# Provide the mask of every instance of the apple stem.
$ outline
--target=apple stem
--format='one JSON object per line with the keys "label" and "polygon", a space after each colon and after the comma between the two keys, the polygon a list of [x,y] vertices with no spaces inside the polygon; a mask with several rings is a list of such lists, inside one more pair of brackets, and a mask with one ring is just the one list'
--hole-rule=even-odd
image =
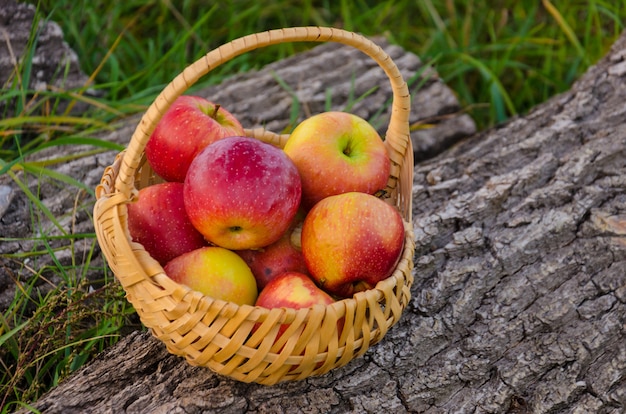
{"label": "apple stem", "polygon": [[221,106],[220,104],[216,104],[214,108],[213,114],[210,116],[214,119],[216,119],[217,118],[217,114]]}
{"label": "apple stem", "polygon": [[343,150],[343,154],[349,157],[350,156],[352,152],[352,148],[350,144],[351,143],[348,143]]}

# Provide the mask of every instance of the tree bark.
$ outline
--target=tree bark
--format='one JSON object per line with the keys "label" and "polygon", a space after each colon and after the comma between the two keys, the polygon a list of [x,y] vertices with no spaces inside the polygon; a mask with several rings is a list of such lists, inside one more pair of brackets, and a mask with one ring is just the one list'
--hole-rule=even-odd
{"label": "tree bark", "polygon": [[[33,91],[44,91],[49,88],[67,90],[89,86],[89,77],[81,71],[77,54],[65,43],[62,30],[57,23],[37,17],[35,6],[14,0],[0,0],[0,88],[10,90],[12,85],[20,85],[23,78],[31,79],[28,85],[21,85],[21,89]],[[4,117],[16,116],[12,107],[6,107],[4,98],[0,105]],[[64,113],[68,101],[62,100],[54,110],[56,114]],[[33,57],[27,55],[30,40],[35,42]],[[72,113],[78,113],[86,107],[79,102]],[[33,41],[34,23],[37,35]],[[26,62],[32,66],[27,67]]]}
{"label": "tree bark", "polygon": [[[160,342],[144,332],[134,332],[33,404],[42,412],[214,413],[383,413],[619,413],[626,409],[626,168],[626,36],[622,36],[604,59],[590,69],[570,90],[499,127],[467,137],[433,158],[419,161],[414,169],[414,227],[416,232],[415,281],[411,303],[399,323],[362,357],[323,376],[269,387],[235,382],[167,354]],[[232,89],[235,112],[247,117],[258,112],[247,109],[259,94],[275,102],[267,109],[288,113],[289,103],[283,104],[260,79],[281,67],[309,82],[305,64],[324,66],[316,52],[343,49],[324,46],[310,54],[277,63],[274,67],[221,86],[223,94]],[[257,94],[236,95],[246,82]],[[394,47],[399,61],[416,57]],[[431,108],[416,107],[416,120]],[[367,107],[374,94],[359,102]],[[304,56],[301,68],[291,66]],[[418,92],[416,102],[429,97]]]}

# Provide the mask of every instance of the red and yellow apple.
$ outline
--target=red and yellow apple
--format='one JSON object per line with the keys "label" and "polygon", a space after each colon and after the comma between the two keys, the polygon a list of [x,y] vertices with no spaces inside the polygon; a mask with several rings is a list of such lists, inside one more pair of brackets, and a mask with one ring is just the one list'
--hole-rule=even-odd
{"label": "red and yellow apple", "polygon": [[305,274],[297,272],[286,272],[269,281],[265,288],[259,294],[255,305],[270,309],[277,308],[287,308],[298,309],[311,307],[316,304],[327,305],[333,303],[334,299],[330,295],[319,288],[310,277]]}
{"label": "red and yellow apple", "polygon": [[[333,298],[317,286],[307,275],[297,272],[286,272],[272,279],[259,294],[255,305],[269,309],[280,308],[302,309],[312,307],[315,305],[328,305],[334,302]],[[288,328],[288,324],[284,324],[279,327],[276,339],[280,338],[284,332]],[[253,330],[258,329],[258,323]],[[340,326],[344,326],[342,322]]]}
{"label": "red and yellow apple", "polygon": [[377,282],[390,276],[399,260],[404,244],[404,227],[402,218],[396,208],[375,196],[358,192],[350,192],[324,198],[311,209],[304,221],[301,238],[303,255],[311,277],[323,290],[340,297],[350,297],[356,292],[373,288]]}
{"label": "red and yellow apple", "polygon": [[170,278],[178,283],[183,284],[212,298],[231,302],[241,305],[254,305],[258,295],[256,283],[251,271],[242,258],[230,250],[215,246],[207,246],[184,254],[173,259],[164,266],[165,272]]}
{"label": "red and yellow apple", "polygon": [[287,231],[279,240],[266,247],[259,249],[250,249],[237,251],[251,269],[257,283],[258,288],[261,292],[270,281],[277,276],[288,271],[293,271],[303,273],[308,273],[302,253],[291,242],[291,232]]}
{"label": "red and yellow apple", "polygon": [[220,106],[202,97],[189,95],[182,95],[176,99],[157,124],[145,148],[146,159],[156,174],[167,181],[183,182],[188,168],[193,159],[204,147],[217,140],[231,136],[239,136],[244,134],[243,128],[235,116]]}
{"label": "red and yellow apple", "polygon": [[285,145],[284,151],[293,161],[297,167],[302,179],[303,206],[308,209],[325,197],[342,193],[355,191],[373,194],[385,187],[389,178],[391,164],[385,145],[376,130],[365,120],[355,115],[343,112],[324,112],[305,119],[295,127]]}
{"label": "red and yellow apple", "polygon": [[199,153],[190,165],[184,184],[184,200],[186,210],[194,226],[213,244],[233,250],[256,249],[267,246],[277,241],[289,227],[299,207],[301,196],[301,181],[296,167],[283,151],[271,145],[250,137],[228,137],[212,143]]}
{"label": "red and yellow apple", "polygon": [[177,256],[207,245],[203,235],[195,229],[188,217],[184,205],[182,183],[173,182],[171,183],[161,183],[142,188],[138,193],[137,201],[129,204],[127,208],[128,214],[128,229],[133,240],[143,245],[147,252],[162,265]]}

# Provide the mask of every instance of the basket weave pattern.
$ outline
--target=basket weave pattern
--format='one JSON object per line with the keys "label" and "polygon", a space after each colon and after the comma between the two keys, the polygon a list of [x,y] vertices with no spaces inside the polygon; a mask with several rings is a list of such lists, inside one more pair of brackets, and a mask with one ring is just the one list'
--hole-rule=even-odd
{"label": "basket weave pattern", "polygon": [[[390,327],[398,321],[410,298],[414,245],[411,217],[411,195],[413,172],[413,156],[408,125],[410,98],[406,84],[394,62],[380,47],[358,34],[333,28],[303,27],[274,30],[242,37],[213,50],[183,70],[159,95],[145,113],[131,138],[127,149],[118,154],[114,163],[106,168],[96,192],[97,201],[94,210],[94,224],[99,243],[109,265],[144,324],[167,348],[172,354],[184,356],[190,364],[207,367],[220,374],[242,381],[270,385],[282,381],[303,379],[344,365],[382,339]],[[331,41],[346,44],[361,50],[381,66],[389,78],[393,92],[392,113],[384,141],[393,164],[386,190],[386,201],[398,208],[405,222],[405,242],[402,255],[392,276],[380,282],[373,288],[327,306],[318,305],[309,309],[267,309],[246,305],[242,306],[208,297],[175,282],[166,276],[161,265],[152,258],[141,245],[132,241],[127,228],[127,204],[134,200],[139,189],[158,181],[145,159],[144,148],[155,126],[172,103],[202,76],[221,64],[245,52],[278,43],[303,41],[324,42]],[[282,148],[288,137],[260,129],[247,129],[245,134]],[[276,341],[278,331],[282,324],[288,324],[287,331]]]}

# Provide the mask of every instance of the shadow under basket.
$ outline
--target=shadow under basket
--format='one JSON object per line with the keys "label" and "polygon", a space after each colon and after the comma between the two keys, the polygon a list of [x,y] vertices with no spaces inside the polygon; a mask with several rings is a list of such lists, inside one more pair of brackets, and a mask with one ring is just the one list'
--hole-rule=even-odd
{"label": "shadow under basket", "polygon": [[[274,30],[242,37],[217,48],[186,68],[161,92],[142,117],[127,146],[105,170],[96,192],[94,223],[99,244],[110,267],[121,284],[144,325],[165,345],[170,353],[182,356],[192,365],[207,367],[217,373],[244,382],[254,382],[267,385],[319,375],[345,365],[377,343],[398,320],[409,301],[415,248],[411,216],[413,169],[413,153],[409,131],[410,98],[407,86],[394,62],[380,47],[361,35],[333,28],[313,27],[300,27]],[[397,208],[404,220],[405,236],[403,252],[393,274],[371,289],[326,306],[320,305],[306,309],[268,309],[216,300],[173,281],[165,274],[161,265],[149,255],[141,245],[132,241],[127,228],[127,204],[135,200],[139,189],[158,181],[145,159],[144,150],[152,131],[172,102],[199,79],[216,67],[238,55],[258,48],[284,42],[338,42],[357,48],[377,62],[388,76],[393,92],[392,110],[385,141],[392,165],[384,200]],[[247,135],[282,148],[289,137],[260,129],[246,130]],[[288,329],[277,339],[278,329],[285,323]]]}

